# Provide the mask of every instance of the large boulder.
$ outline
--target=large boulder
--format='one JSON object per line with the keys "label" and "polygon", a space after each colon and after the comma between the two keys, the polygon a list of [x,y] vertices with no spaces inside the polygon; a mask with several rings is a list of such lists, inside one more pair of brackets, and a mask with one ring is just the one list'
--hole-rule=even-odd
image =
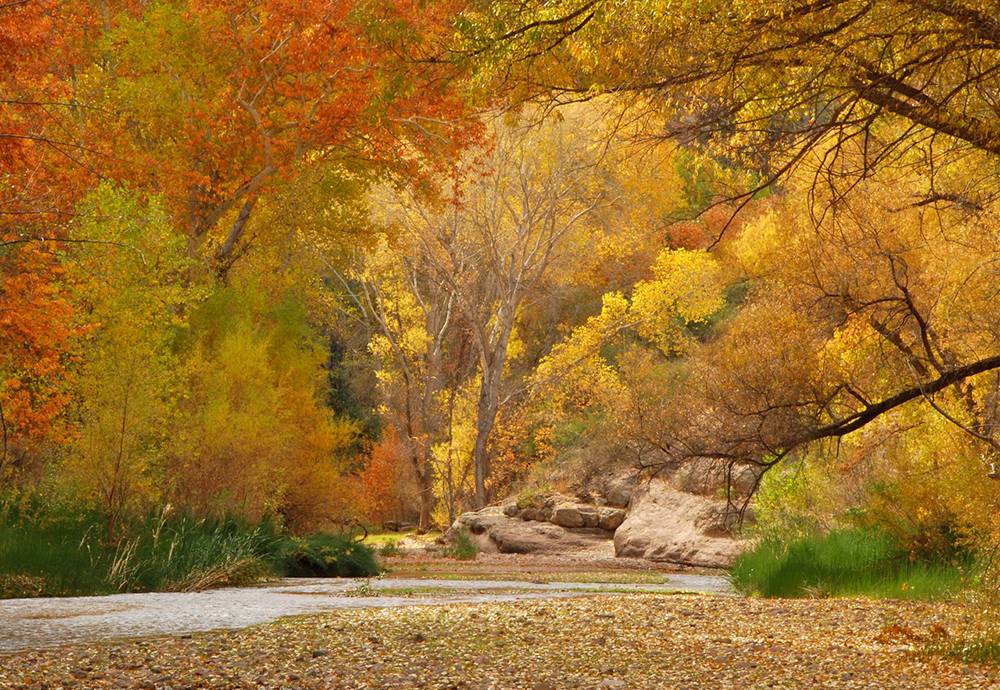
{"label": "large boulder", "polygon": [[613,474],[605,475],[599,482],[598,492],[604,503],[610,507],[624,509],[628,507],[633,493],[638,482],[638,476],[634,470],[624,470]]}
{"label": "large boulder", "polygon": [[463,529],[469,533],[480,551],[487,553],[561,553],[587,550],[609,542],[610,532],[597,528],[567,528],[547,522],[527,521],[505,515],[503,507],[488,507],[479,511],[461,514],[445,536],[446,540],[451,539],[456,531]]}
{"label": "large boulder", "polygon": [[712,497],[724,496],[730,494],[737,498],[749,495],[756,486],[759,475],[759,469],[753,466],[741,464],[731,465],[728,461],[707,458],[686,461],[671,477],[672,484],[684,492]]}
{"label": "large boulder", "polygon": [[624,509],[608,507],[600,507],[598,515],[599,522],[598,526],[603,530],[614,531],[622,524],[626,517],[626,512]]}
{"label": "large boulder", "polygon": [[631,507],[625,520],[615,531],[614,542],[616,556],[637,558],[703,567],[720,568],[729,566],[744,547],[744,543],[732,537],[731,532],[738,519],[726,501],[685,493],[674,488],[667,480],[654,478],[638,489],[633,495]]}
{"label": "large boulder", "polygon": [[573,528],[577,528],[586,526],[584,515],[579,504],[571,503],[559,503],[553,509],[549,521],[554,524],[562,527]]}

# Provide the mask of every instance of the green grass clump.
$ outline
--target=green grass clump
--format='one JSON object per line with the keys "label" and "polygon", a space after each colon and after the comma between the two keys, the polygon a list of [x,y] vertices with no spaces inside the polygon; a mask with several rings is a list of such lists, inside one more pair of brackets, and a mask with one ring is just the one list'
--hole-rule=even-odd
{"label": "green grass clump", "polygon": [[34,596],[65,596],[109,593],[115,590],[103,577],[110,565],[110,557],[94,535],[94,526],[91,521],[66,517],[56,520],[37,521],[22,518],[8,511],[0,511],[0,594],[3,598]]}
{"label": "green grass clump", "polygon": [[282,574],[276,563],[282,537],[277,526],[269,520],[252,525],[237,517],[198,519],[183,515],[148,524],[139,524],[128,531],[131,536],[116,547],[107,578],[117,591],[152,591],[159,590],[192,591],[221,586],[246,584]]}
{"label": "green grass clump", "polygon": [[169,517],[159,514],[135,519],[125,526],[117,543],[108,543],[106,521],[101,515],[90,511],[60,512],[37,511],[30,513],[0,510],[0,597],[92,595],[134,591],[195,590],[218,586],[243,584],[278,574],[276,553],[280,536],[275,526],[267,522],[251,526],[236,518],[201,520],[182,515]]}
{"label": "green grass clump", "polygon": [[400,556],[403,552],[397,541],[384,541],[378,549],[378,553],[382,557]]}
{"label": "green grass clump", "polygon": [[149,591],[195,591],[213,587],[243,585],[276,576],[363,577],[379,573],[373,550],[348,538],[326,535],[301,539],[285,536],[277,523],[268,520],[253,524],[236,517],[199,519],[186,515],[161,512],[133,518],[117,530],[118,538],[112,542],[107,537],[107,519],[97,512],[79,508],[16,504],[0,501],[0,598],[51,596],[76,596]]}
{"label": "green grass clump", "polygon": [[981,664],[991,666],[1000,666],[1000,641],[993,635],[968,638],[964,637],[953,640],[938,641],[927,646],[928,652],[967,663]]}
{"label": "green grass clump", "polygon": [[396,544],[406,538],[415,534],[413,530],[406,532],[370,532],[363,539],[364,543],[370,546],[379,547],[385,544]]}
{"label": "green grass clump", "polygon": [[763,541],[736,561],[730,575],[733,586],[741,593],[766,597],[861,597],[929,600],[948,600],[968,587],[973,566],[971,560],[932,562],[912,559],[887,537],[874,531],[853,529],[832,531],[824,535],[802,537],[786,542],[773,538]]}

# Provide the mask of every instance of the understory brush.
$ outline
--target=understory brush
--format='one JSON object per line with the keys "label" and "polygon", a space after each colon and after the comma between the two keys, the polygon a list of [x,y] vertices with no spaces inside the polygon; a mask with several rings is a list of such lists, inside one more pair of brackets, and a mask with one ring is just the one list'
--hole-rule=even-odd
{"label": "understory brush", "polygon": [[321,534],[300,538],[289,538],[283,543],[280,558],[283,571],[288,577],[370,577],[379,573],[380,569],[374,550],[349,536]]}
{"label": "understory brush", "polygon": [[888,536],[874,529],[834,529],[826,534],[798,536],[787,541],[770,535],[737,560],[730,574],[733,586],[741,593],[766,597],[862,597],[908,599],[935,601],[952,599],[972,585],[977,571],[975,560],[970,556],[953,559],[914,559]]}
{"label": "understory brush", "polygon": [[218,586],[241,585],[278,576],[369,576],[379,572],[373,550],[344,537],[322,535],[303,539],[285,535],[278,524],[267,520],[253,524],[236,517],[201,519],[186,515],[153,514],[129,520],[115,543],[107,540],[107,519],[94,511],[15,506],[0,503],[0,598],[43,596],[74,596],[136,591],[194,591]]}
{"label": "understory brush", "polygon": [[477,556],[479,551],[478,547],[466,529],[459,529],[455,531],[453,543],[444,551],[444,555],[459,560],[474,560]]}

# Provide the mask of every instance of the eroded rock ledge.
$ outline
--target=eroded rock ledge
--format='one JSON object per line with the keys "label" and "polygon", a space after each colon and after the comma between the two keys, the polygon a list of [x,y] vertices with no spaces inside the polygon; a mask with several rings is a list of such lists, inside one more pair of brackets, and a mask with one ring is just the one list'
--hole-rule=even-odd
{"label": "eroded rock ledge", "polygon": [[732,532],[739,518],[726,501],[679,491],[664,479],[654,479],[641,486],[634,496],[627,518],[614,534],[615,553],[617,557],[638,558],[701,567],[720,568],[729,567],[744,547],[744,542],[733,537]]}
{"label": "eroded rock ledge", "polygon": [[445,539],[454,538],[455,530],[466,529],[483,552],[524,553],[564,553],[589,550],[612,540],[616,557],[712,568],[727,568],[745,547],[745,542],[733,536],[740,519],[728,501],[719,497],[729,489],[738,497],[752,486],[754,476],[746,469],[734,474],[711,463],[692,463],[670,475],[624,482],[620,474],[597,494],[582,494],[576,498],[561,494],[537,495],[459,516]]}

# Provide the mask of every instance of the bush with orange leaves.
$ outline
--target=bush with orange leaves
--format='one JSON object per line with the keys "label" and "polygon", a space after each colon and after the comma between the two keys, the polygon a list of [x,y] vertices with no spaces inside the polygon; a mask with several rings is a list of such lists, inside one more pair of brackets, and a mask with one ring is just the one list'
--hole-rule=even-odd
{"label": "bush with orange leaves", "polygon": [[417,491],[414,479],[405,462],[405,453],[395,430],[389,427],[381,441],[373,449],[369,458],[362,468],[352,479],[351,486],[353,496],[352,513],[355,518],[367,524],[375,525],[391,520],[401,520],[414,519],[419,513],[419,508],[416,504]]}

